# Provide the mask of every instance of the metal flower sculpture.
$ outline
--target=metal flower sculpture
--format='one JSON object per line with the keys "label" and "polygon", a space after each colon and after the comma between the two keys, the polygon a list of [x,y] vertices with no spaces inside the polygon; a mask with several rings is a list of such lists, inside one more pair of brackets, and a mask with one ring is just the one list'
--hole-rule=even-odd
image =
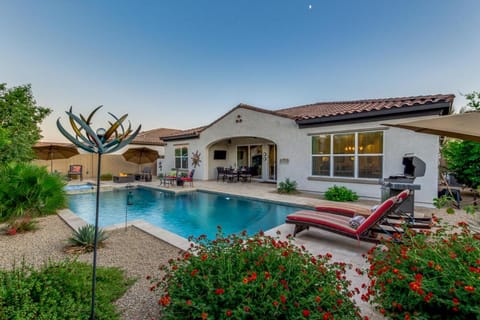
{"label": "metal flower sculpture", "polygon": [[94,248],[93,259],[91,311],[90,319],[95,320],[95,303],[96,271],[97,242],[98,236],[99,204],[101,165],[101,155],[113,152],[129,144],[137,135],[140,131],[141,125],[133,133],[130,122],[126,131],[123,123],[126,119],[128,115],[126,114],[119,118],[109,112],[109,114],[114,118],[115,122],[109,122],[110,126],[108,129],[98,128],[95,132],[91,127],[91,121],[94,115],[102,106],[99,106],[93,110],[87,118],[80,114],[79,116],[73,114],[72,107],[66,112],[69,117],[70,124],[75,134],[75,137],[62,127],[59,118],[57,121],[57,126],[60,132],[70,141],[80,148],[88,152],[98,154],[98,162],[96,200],[95,223]]}
{"label": "metal flower sculpture", "polygon": [[192,166],[195,168],[200,165],[201,159],[200,161],[201,152],[200,154],[198,150],[196,152],[192,152],[192,156],[191,158],[192,162]]}
{"label": "metal flower sculpture", "polygon": [[91,112],[89,116],[86,118],[81,114],[77,117],[72,111],[72,107],[66,112],[69,117],[70,124],[75,134],[75,137],[65,130],[60,123],[60,117],[57,121],[57,126],[60,132],[70,141],[80,148],[88,152],[102,154],[114,152],[130,143],[137,135],[140,131],[141,127],[140,125],[135,132],[132,131],[130,122],[126,131],[123,123],[129,114],[126,114],[119,118],[111,113],[107,113],[115,119],[115,122],[109,122],[110,126],[107,130],[99,128],[95,131],[90,127],[93,116],[102,106],[99,106]]}

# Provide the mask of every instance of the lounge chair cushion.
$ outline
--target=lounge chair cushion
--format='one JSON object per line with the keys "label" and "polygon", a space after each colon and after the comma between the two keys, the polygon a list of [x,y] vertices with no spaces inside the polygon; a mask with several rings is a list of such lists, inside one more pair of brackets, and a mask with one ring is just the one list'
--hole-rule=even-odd
{"label": "lounge chair cushion", "polygon": [[353,229],[357,229],[364,221],[365,219],[366,218],[360,215],[356,215],[358,216],[355,216],[349,220],[349,224]]}
{"label": "lounge chair cushion", "polygon": [[309,224],[322,226],[328,229],[337,230],[352,235],[356,234],[356,230],[350,227],[349,222],[350,218],[348,217],[332,213],[315,211],[307,210],[302,210],[294,213],[288,216],[287,219],[289,221],[297,221],[309,223]]}

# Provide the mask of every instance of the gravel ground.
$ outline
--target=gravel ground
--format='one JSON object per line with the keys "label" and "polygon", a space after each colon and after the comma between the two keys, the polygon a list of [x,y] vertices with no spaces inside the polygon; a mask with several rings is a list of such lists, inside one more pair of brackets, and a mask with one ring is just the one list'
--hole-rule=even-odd
{"label": "gravel ground", "polygon": [[[165,263],[171,258],[176,258],[180,250],[135,228],[131,227],[126,230],[122,229],[109,232],[110,236],[106,242],[106,246],[97,251],[97,264],[103,266],[115,266],[126,270],[127,276],[138,279],[126,293],[116,304],[122,313],[124,319],[139,320],[157,318],[159,311],[156,296],[149,291],[150,283],[145,279],[147,275],[159,275],[158,266]],[[40,266],[46,260],[61,260],[75,255],[65,253],[64,249],[73,231],[56,215],[38,219],[40,228],[36,231],[12,236],[0,234],[0,269],[11,269],[14,263],[20,263],[23,259],[29,264]],[[78,260],[91,263],[93,258],[91,253],[79,255]]]}

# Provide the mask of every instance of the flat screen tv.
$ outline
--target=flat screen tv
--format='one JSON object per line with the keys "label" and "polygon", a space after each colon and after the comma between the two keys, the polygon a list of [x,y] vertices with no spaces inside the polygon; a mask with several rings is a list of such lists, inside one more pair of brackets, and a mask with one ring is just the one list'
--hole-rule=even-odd
{"label": "flat screen tv", "polygon": [[225,150],[214,150],[214,160],[226,160],[227,151]]}

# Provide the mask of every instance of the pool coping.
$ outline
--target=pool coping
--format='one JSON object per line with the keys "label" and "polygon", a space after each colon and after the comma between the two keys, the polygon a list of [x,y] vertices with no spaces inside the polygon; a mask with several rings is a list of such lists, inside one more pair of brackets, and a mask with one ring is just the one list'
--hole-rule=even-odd
{"label": "pool coping", "polygon": [[[179,194],[195,192],[202,192],[233,197],[259,201],[276,204],[309,209],[313,209],[312,206],[297,204],[291,202],[271,200],[259,197],[239,195],[223,192],[207,190],[208,189],[198,188],[179,189],[172,190],[168,188],[156,186],[134,185],[125,185],[127,186],[109,188],[102,190],[107,192],[116,189],[143,188],[172,193],[176,195]],[[185,238],[179,235],[162,228],[156,226],[142,219],[127,221],[127,227],[132,226],[156,238],[180,249],[185,251],[191,247],[192,242]],[[59,210],[57,214],[71,229],[75,230],[89,223],[87,222],[75,214],[74,212],[67,208]],[[110,231],[125,228],[125,223],[119,223],[101,228],[106,231]],[[281,224],[264,231],[266,234],[274,232],[286,224]]]}

